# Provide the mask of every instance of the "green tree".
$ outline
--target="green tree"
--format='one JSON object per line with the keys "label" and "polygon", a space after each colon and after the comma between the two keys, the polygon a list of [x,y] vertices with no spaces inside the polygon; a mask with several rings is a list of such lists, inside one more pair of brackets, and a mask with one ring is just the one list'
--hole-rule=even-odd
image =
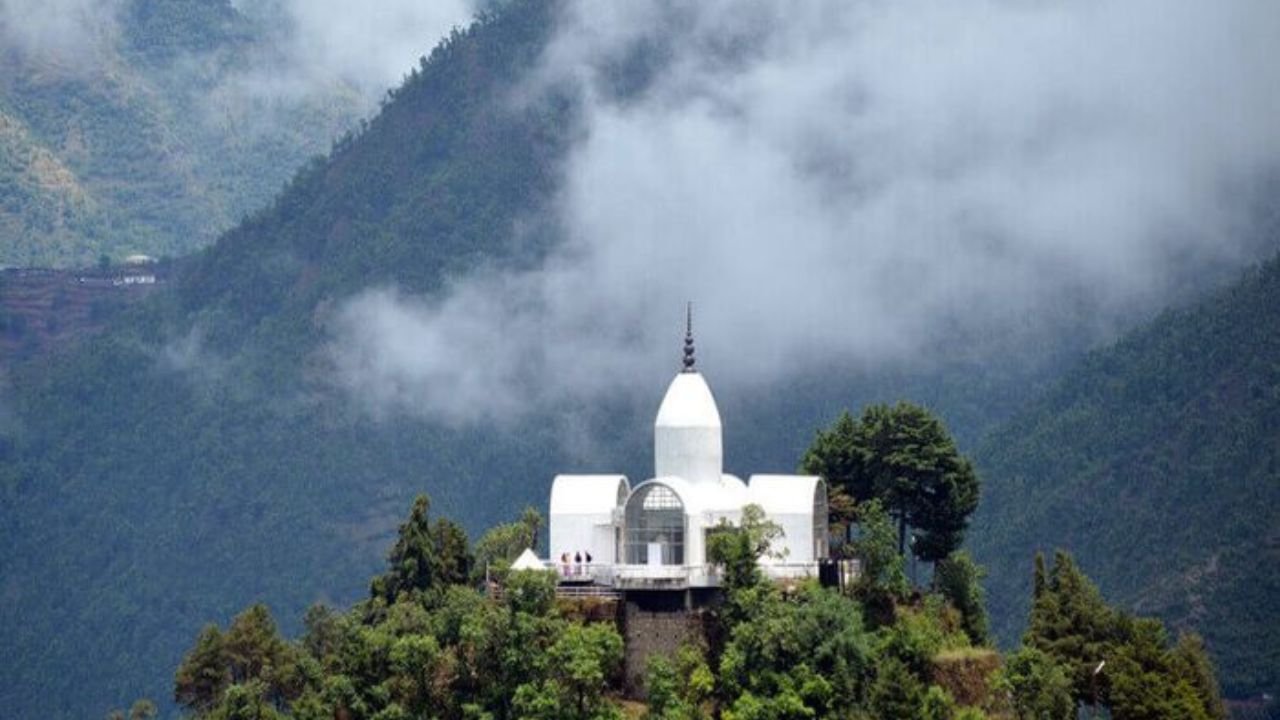
{"label": "green tree", "polygon": [[960,551],[937,563],[934,575],[934,583],[940,593],[961,615],[963,629],[974,645],[984,645],[989,641],[988,624],[981,581],[985,573],[967,552]]}
{"label": "green tree", "polygon": [[[1044,580],[1037,580],[1037,584],[1043,583],[1043,588],[1033,600],[1028,626],[1023,643],[1037,648],[1049,654],[1066,669],[1073,685],[1073,696],[1077,702],[1091,702],[1094,692],[1094,670],[1098,663],[1106,659],[1117,636],[1117,614],[1106,604],[1097,588],[1080,570],[1069,554],[1059,550],[1055,555],[1053,566]],[[1037,573],[1042,572],[1044,560],[1037,560]]]}
{"label": "green tree", "polygon": [[445,519],[436,520],[433,524],[430,518],[430,498],[420,493],[415,499],[409,517],[398,529],[397,541],[389,555],[387,572],[375,579],[371,585],[371,597],[382,599],[387,606],[391,605],[401,593],[412,594],[441,589],[448,585],[468,582],[472,561],[465,533],[457,524]]}
{"label": "green tree", "polygon": [[195,645],[185,656],[176,673],[174,699],[180,705],[199,714],[211,708],[230,684],[232,679],[222,633],[216,625],[210,624],[203,629],[197,639]]}
{"label": "green tree", "polygon": [[883,658],[878,664],[876,678],[870,689],[869,696],[869,704],[874,716],[880,720],[917,720],[921,715],[925,690],[920,680],[901,662],[895,658]]}
{"label": "green tree", "polygon": [[952,720],[957,710],[955,701],[946,690],[936,685],[929,685],[922,699],[920,714],[921,720]]}
{"label": "green tree", "polygon": [[855,588],[862,596],[870,601],[881,599],[892,605],[892,599],[906,596],[909,587],[903,556],[897,552],[893,522],[879,500],[873,499],[858,506],[858,517],[859,534],[852,544],[852,553],[861,561],[861,572]]}
{"label": "green tree", "polygon": [[708,716],[702,706],[711,698],[715,685],[715,677],[699,649],[685,644],[677,653],[674,660],[661,656],[651,656],[646,672],[646,694],[648,709],[645,717],[649,720],[700,720]]}
{"label": "green tree", "polygon": [[1226,720],[1228,714],[1222,699],[1214,666],[1209,657],[1202,638],[1194,633],[1181,634],[1171,654],[1171,669],[1177,678],[1188,683],[1193,689],[1209,716],[1215,720]]}
{"label": "green tree", "polygon": [[768,519],[762,507],[756,504],[749,504],[743,508],[741,522],[737,525],[732,525],[723,520],[708,536],[707,547],[707,559],[720,567],[723,575],[722,584],[728,594],[760,584],[764,579],[758,565],[759,559],[769,554],[772,543],[784,535],[781,527]]}
{"label": "green tree", "polygon": [[158,709],[154,702],[146,698],[141,698],[134,702],[129,711],[129,720],[151,720],[158,715]]}
{"label": "green tree", "polygon": [[526,507],[517,521],[496,526],[485,533],[475,545],[475,557],[474,580],[480,580],[487,570],[493,577],[501,577],[510,565],[526,548],[537,549],[538,534],[543,524],[543,519],[540,513],[532,507]]}
{"label": "green tree", "polygon": [[995,678],[993,683],[997,692],[1007,696],[1016,720],[1071,720],[1075,717],[1076,705],[1072,695],[1072,684],[1065,671],[1049,655],[1034,647],[1023,646],[1006,657],[1004,665]]}
{"label": "green tree", "polygon": [[582,720],[601,716],[603,708],[610,707],[604,700],[604,692],[608,680],[619,671],[623,656],[623,640],[611,625],[600,623],[587,624],[571,624],[561,635],[549,652],[554,683],[562,689],[564,717]]}
{"label": "green tree", "polygon": [[233,619],[222,641],[226,659],[233,683],[243,683],[253,679],[265,679],[285,662],[287,648],[267,607],[259,602],[245,610]]}
{"label": "green tree", "polygon": [[1173,671],[1166,632],[1160,620],[1142,618],[1123,623],[1124,640],[1114,646],[1106,670],[1106,683],[1103,700],[1116,720],[1153,720],[1176,717],[1191,720],[1209,720],[1209,713],[1193,685]]}
{"label": "green tree", "polygon": [[804,584],[784,596],[769,585],[744,591],[752,600],[750,614],[730,627],[719,661],[719,698],[735,717],[787,717],[798,708],[819,717],[827,715],[834,707],[849,707],[861,701],[875,656],[858,605],[853,599],[813,584]]}
{"label": "green tree", "polygon": [[1210,664],[1197,639],[1184,639],[1172,648],[1162,622],[1154,619],[1129,617],[1108,606],[1092,582],[1080,571],[1069,554],[1058,550],[1052,567],[1044,578],[1043,560],[1037,560],[1037,587],[1024,644],[1036,646],[1064,667],[1072,683],[1072,695],[1075,702],[1104,704],[1116,720],[1151,720],[1168,717],[1216,719],[1226,717]]}
{"label": "green tree", "polygon": [[892,406],[880,404],[868,406],[856,421],[846,412],[829,428],[819,432],[802,460],[802,471],[821,476],[858,504],[879,498],[898,523],[898,552],[905,555],[908,526],[918,531],[911,552],[924,561],[939,561],[961,546],[969,517],[978,505],[979,481],[971,463],[958,452],[955,443],[940,421],[923,407],[902,401]]}
{"label": "green tree", "polygon": [[283,720],[285,716],[279,712],[273,703],[267,699],[269,691],[265,684],[257,680],[252,680],[247,683],[233,685],[228,689],[216,708],[208,716],[209,720]]}

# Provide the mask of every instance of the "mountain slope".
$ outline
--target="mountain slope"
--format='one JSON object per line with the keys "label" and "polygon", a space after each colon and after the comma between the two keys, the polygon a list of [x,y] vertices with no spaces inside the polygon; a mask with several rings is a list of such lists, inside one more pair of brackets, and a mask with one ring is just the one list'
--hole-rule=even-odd
{"label": "mountain slope", "polygon": [[361,136],[341,142],[330,159],[307,166],[274,205],[223,237],[216,247],[184,262],[170,286],[118,319],[114,327],[56,364],[18,369],[0,416],[0,534],[7,549],[0,563],[0,640],[7,649],[0,703],[18,716],[85,717],[145,695],[164,701],[184,640],[209,618],[222,618],[255,599],[267,599],[289,616],[319,598],[348,602],[357,596],[411,495],[427,489],[442,508],[467,508],[471,527],[492,522],[538,492],[509,492],[564,465],[541,449],[556,445],[539,426],[512,433],[452,430],[415,422],[383,423],[351,411],[323,377],[314,377],[325,299],[381,282],[423,292],[488,257],[521,258],[510,228],[553,187],[548,177],[568,126],[563,106],[505,111],[508,89],[530,64],[549,25],[549,6],[531,3],[515,6],[438,47]]}
{"label": "mountain slope", "polygon": [[[0,405],[0,540],[9,550],[0,559],[0,643],[9,650],[1,667],[0,704],[19,716],[82,717],[126,705],[141,694],[164,700],[182,649],[205,621],[220,620],[257,600],[269,601],[278,617],[296,618],[318,598],[347,603],[362,594],[413,494],[428,491],[437,509],[475,531],[508,518],[527,503],[542,505],[555,472],[620,471],[639,478],[650,472],[650,425],[660,390],[639,401],[609,398],[598,408],[554,407],[486,427],[457,427],[417,417],[376,417],[360,411],[334,380],[326,352],[336,307],[365,288],[394,287],[430,302],[454,279],[494,268],[535,267],[560,238],[547,210],[560,188],[560,168],[579,131],[574,95],[554,88],[532,102],[515,102],[551,31],[556,4],[519,0],[447,40],[389,97],[379,116],[299,172],[275,201],[220,237],[215,245],[177,264],[171,282],[70,356],[18,370]],[[905,369],[877,375],[838,368],[766,387],[736,388],[712,380],[726,418],[726,454],[731,472],[790,471],[816,428],[844,407],[908,397],[933,406],[963,440],[977,436],[1011,407],[1028,380],[1000,367],[957,366],[920,377]],[[591,453],[564,441],[583,426],[602,441]],[[620,70],[623,92],[641,92],[644,82]],[[678,300],[672,336],[673,357],[680,337]]]}
{"label": "mountain slope", "polygon": [[1109,596],[1140,613],[1159,615],[1175,626],[1196,628],[1219,661],[1225,691],[1237,695],[1280,690],[1280,617],[1275,599],[1280,592],[1280,364],[1280,259],[1275,259],[1191,310],[1170,311],[1111,347],[1094,353],[1043,397],[986,439],[977,455],[986,483],[972,541],[975,553],[988,567],[992,610],[1006,641],[1014,640],[1025,619],[1033,549],[1067,548]]}
{"label": "mountain slope", "polygon": [[[276,201],[221,237],[214,246],[177,264],[169,284],[68,357],[18,370],[0,413],[0,538],[10,550],[0,561],[0,641],[6,648],[0,703],[23,716],[82,717],[127,704],[141,694],[164,701],[179,654],[201,624],[262,599],[282,617],[299,617],[304,606],[321,598],[347,603],[359,596],[413,495],[426,490],[439,509],[475,531],[508,518],[526,504],[542,505],[554,473],[609,470],[637,477],[650,473],[650,425],[660,389],[651,398],[610,400],[595,408],[553,408],[493,426],[455,427],[412,417],[377,418],[360,411],[330,377],[324,353],[334,307],[357,291],[386,286],[430,298],[450,279],[481,269],[534,266],[559,239],[544,210],[559,188],[559,168],[576,132],[574,96],[554,89],[530,104],[512,101],[550,34],[556,4],[517,1],[439,46],[360,132],[301,170]],[[1015,383],[1005,381],[1003,395],[967,371],[951,379],[822,374],[747,394],[721,383],[731,467],[743,471],[790,471],[817,426],[846,405],[909,396],[948,402],[976,426],[1012,402]],[[586,453],[564,440],[586,426],[609,445]],[[621,76],[618,84],[633,89],[643,84]],[[672,343],[680,340],[677,305]]]}
{"label": "mountain slope", "polygon": [[303,160],[328,148],[330,141],[353,123],[362,103],[352,90],[335,84],[319,96],[281,102],[232,89],[254,53],[271,41],[270,28],[241,14],[228,0],[124,1],[90,57],[68,57],[68,52],[32,50],[0,34],[0,234],[0,265],[85,266],[106,254],[118,260],[131,253],[176,256],[207,244],[233,223],[268,200]]}

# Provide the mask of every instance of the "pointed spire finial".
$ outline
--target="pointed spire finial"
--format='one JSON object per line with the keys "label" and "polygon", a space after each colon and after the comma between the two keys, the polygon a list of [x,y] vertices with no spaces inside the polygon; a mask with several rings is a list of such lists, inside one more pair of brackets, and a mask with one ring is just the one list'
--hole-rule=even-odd
{"label": "pointed spire finial", "polygon": [[686,325],[686,336],[684,341],[683,362],[683,367],[682,372],[689,373],[696,372],[695,365],[695,356],[694,343],[692,331],[692,302],[687,302]]}

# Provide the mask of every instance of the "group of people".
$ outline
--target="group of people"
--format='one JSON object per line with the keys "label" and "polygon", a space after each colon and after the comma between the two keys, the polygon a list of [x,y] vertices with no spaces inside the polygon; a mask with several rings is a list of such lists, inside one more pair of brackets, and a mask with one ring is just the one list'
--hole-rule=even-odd
{"label": "group of people", "polygon": [[571,557],[569,552],[563,552],[561,556],[562,572],[565,577],[576,576],[580,576],[584,574],[584,567],[589,569],[593,559],[590,551],[576,551]]}

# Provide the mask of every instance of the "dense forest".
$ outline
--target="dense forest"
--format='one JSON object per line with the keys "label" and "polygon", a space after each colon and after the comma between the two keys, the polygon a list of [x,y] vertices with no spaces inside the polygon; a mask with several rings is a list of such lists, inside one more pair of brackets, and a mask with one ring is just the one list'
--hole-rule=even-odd
{"label": "dense forest", "polygon": [[119,261],[132,252],[159,256],[185,254],[213,241],[221,232],[268,201],[307,158],[328,150],[332,139],[355,123],[365,104],[355,90],[336,81],[322,92],[285,99],[242,92],[235,86],[255,56],[274,40],[268,19],[243,14],[228,0],[132,0],[119,4],[118,16],[101,24],[92,51],[58,53],[10,46],[0,56],[0,237],[0,266],[89,266],[105,255]]}
{"label": "dense forest", "polygon": [[[624,644],[614,600],[558,598],[555,571],[503,569],[480,584],[476,566],[503,567],[536,532],[536,512],[486,533],[472,553],[454,524],[430,517],[428,500],[421,496],[398,533],[386,572],[373,580],[369,597],[345,612],[320,604],[307,610],[299,640],[285,640],[266,606],[254,604],[222,627],[206,625],[176,671],[173,696],[190,714],[202,718],[474,718],[546,720],[641,717],[651,720],[797,720],[808,718],[903,720],[1071,720],[1080,708],[1105,709],[1117,720],[1170,718],[1226,720],[1212,665],[1197,637],[1185,634],[1172,643],[1160,621],[1134,617],[1110,607],[1068,554],[1058,553],[1049,569],[1037,555],[1029,629],[1018,648],[1003,657],[988,645],[979,569],[963,552],[942,560],[932,589],[910,586],[890,515],[875,500],[857,505],[858,540],[838,549],[862,560],[866,572],[844,589],[769,581],[756,564],[780,530],[748,506],[740,525],[719,531],[708,550],[724,573],[723,597],[698,612],[702,631],[674,654],[648,656],[642,689],[623,687]],[[147,718],[155,706],[142,699],[133,705],[135,717]],[[1105,673],[1097,671],[1100,656],[1109,660]]]}
{"label": "dense forest", "polygon": [[[148,695],[165,705],[169,677],[204,622],[226,624],[245,606],[269,602],[289,637],[311,632],[302,613],[318,600],[340,608],[358,602],[410,499],[424,490],[473,537],[530,503],[542,503],[554,473],[608,469],[647,478],[652,406],[621,401],[574,410],[574,421],[612,439],[590,455],[565,447],[565,407],[549,407],[500,427],[457,426],[416,418],[375,418],[354,408],[329,378],[324,353],[336,303],[368,287],[393,287],[422,297],[436,297],[450,280],[480,269],[535,266],[560,239],[538,211],[555,198],[561,164],[578,131],[576,89],[553,87],[530,103],[508,102],[541,53],[555,22],[556,4],[520,0],[447,37],[388,97],[379,115],[298,171],[276,199],[179,264],[167,286],[115,317],[104,333],[73,352],[17,368],[0,393],[0,590],[0,644],[7,648],[0,704],[18,716],[85,717]],[[829,368],[767,388],[718,385],[731,468],[789,471],[819,428],[844,408],[913,397],[947,420],[962,447],[978,447],[976,468],[986,487],[971,536],[975,555],[988,566],[994,628],[1011,643],[1028,617],[1032,549],[1068,548],[1120,605],[1200,632],[1221,665],[1229,694],[1277,689],[1260,642],[1277,619],[1261,573],[1242,574],[1241,557],[1274,565],[1275,432],[1276,347],[1258,324],[1275,324],[1274,264],[1199,308],[1173,314],[1089,359],[1083,368],[992,435],[1073,353],[1035,370],[957,362],[921,374]],[[1189,425],[1213,442],[1192,447],[1160,422],[1199,403],[1222,418]],[[409,631],[362,616],[330,618],[342,633],[388,642]],[[409,626],[451,622],[437,599],[409,599]],[[197,48],[234,46],[248,30],[229,18],[224,39],[191,37]],[[619,69],[614,93],[639,92],[646,64]],[[386,668],[372,669],[355,692],[388,698]],[[181,48],[153,41],[146,50],[159,65]],[[348,660],[307,650],[327,673]],[[1241,509],[1226,533],[1209,530],[1225,511]],[[1166,509],[1179,525],[1139,525]],[[441,628],[431,633],[440,649],[457,645]],[[458,603],[481,603],[472,590],[452,591]],[[169,28],[162,11],[137,27]],[[252,206],[224,200],[228,220]],[[263,153],[278,170],[291,161],[274,151]],[[1146,504],[1130,514],[1115,496]],[[1216,596],[1185,593],[1202,581]],[[93,244],[80,258],[116,249]],[[151,208],[168,222],[185,214]],[[31,82],[7,72],[0,84]],[[553,677],[525,677],[549,688]],[[142,227],[137,237],[169,233]]]}
{"label": "dense forest", "polygon": [[1223,687],[1239,696],[1273,690],[1280,684],[1280,634],[1274,613],[1280,580],[1273,571],[1280,563],[1280,349],[1280,259],[1274,259],[1195,307],[1167,313],[1113,346],[1092,354],[1043,396],[986,439],[976,454],[987,485],[974,536],[974,554],[992,569],[989,584],[1000,634],[1007,639],[1017,636],[1030,582],[1010,548],[1068,547],[1090,563],[1091,571],[1107,594],[1128,607],[1164,618],[1175,626],[1197,628],[1221,663]]}

